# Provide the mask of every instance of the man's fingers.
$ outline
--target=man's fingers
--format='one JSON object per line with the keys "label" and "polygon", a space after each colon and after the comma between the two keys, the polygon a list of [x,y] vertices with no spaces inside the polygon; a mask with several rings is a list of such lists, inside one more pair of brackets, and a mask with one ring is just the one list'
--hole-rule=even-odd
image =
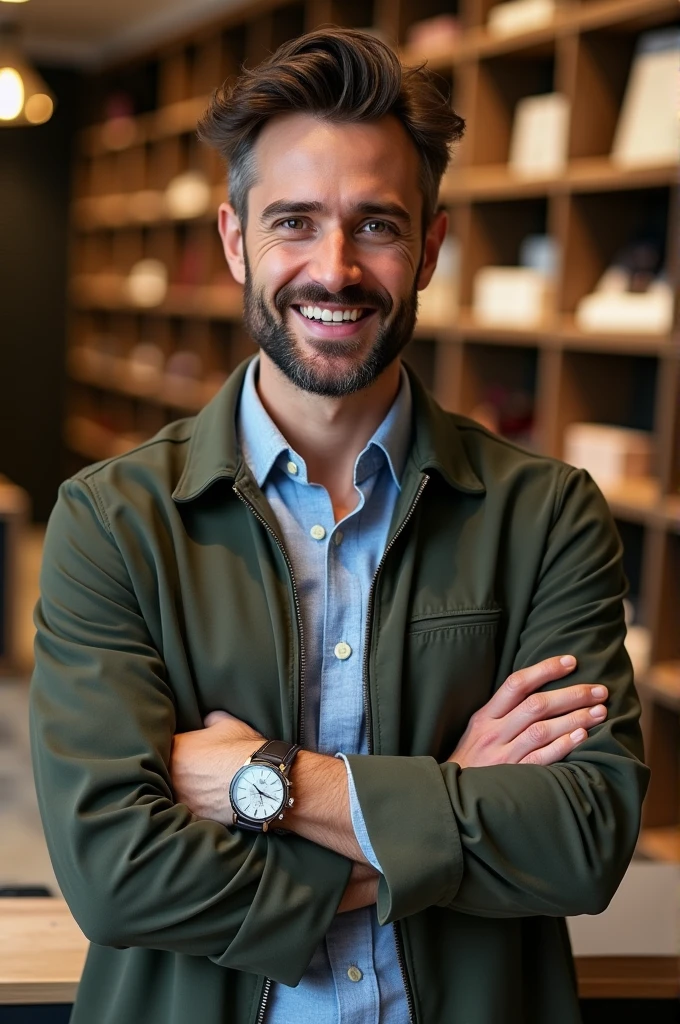
{"label": "man's fingers", "polygon": [[524,758],[534,752],[539,751],[566,736],[571,736],[575,733],[587,731],[605,720],[607,716],[607,709],[601,704],[589,709],[580,709],[562,717],[534,722],[525,729],[509,746],[511,753],[510,763],[525,763]]}
{"label": "man's fingers", "polygon": [[519,735],[532,723],[537,723],[582,709],[589,709],[602,703],[608,696],[608,689],[602,685],[579,684],[530,694],[511,712],[506,716],[499,731],[499,737],[508,743]]}
{"label": "man's fingers", "polygon": [[550,658],[511,674],[504,682],[486,705],[487,710],[491,717],[498,719],[503,717],[517,707],[529,694],[534,692],[547,683],[564,677],[576,667],[576,659],[569,655],[563,655]]}
{"label": "man's fingers", "polygon": [[528,754],[518,763],[523,764],[530,764],[546,766],[563,760],[581,743],[586,739],[587,734],[585,730],[579,729],[570,734],[561,735],[551,743]]}
{"label": "man's fingers", "polygon": [[209,713],[204,720],[204,726],[209,727],[223,720],[235,717],[223,710],[216,710]]}

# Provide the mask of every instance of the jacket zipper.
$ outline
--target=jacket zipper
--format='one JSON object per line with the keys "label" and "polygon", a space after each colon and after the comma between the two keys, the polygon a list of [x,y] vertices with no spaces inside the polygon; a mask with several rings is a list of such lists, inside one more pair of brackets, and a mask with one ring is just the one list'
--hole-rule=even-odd
{"label": "jacket zipper", "polygon": [[[304,729],[304,684],[306,655],[305,651],[301,611],[297,586],[294,575],[292,564],[283,544],[272,528],[234,483],[233,489],[239,498],[265,528],[275,541],[286,563],[290,575],[297,621],[299,644],[300,670],[299,702],[297,730],[299,743],[303,745]],[[272,982],[270,978],[265,978],[256,1018],[256,1024],[263,1024]]]}
{"label": "jacket zipper", "polygon": [[[369,592],[366,627],[365,631],[362,678],[363,682],[364,711],[367,734],[367,745],[369,754],[373,753],[373,739],[371,721],[370,693],[368,683],[368,669],[370,654],[370,633],[373,615],[375,594],[379,577],[388,554],[393,547],[412,517],[418,502],[430,478],[425,473],[407,513],[395,534],[387,545],[374,575]],[[413,994],[405,965],[403,938],[400,923],[395,923],[394,928],[395,944],[398,963],[406,996],[410,1024],[416,1024],[415,1007]]]}
{"label": "jacket zipper", "polygon": [[[430,478],[425,473],[409,509],[398,529],[386,547],[373,578],[369,592],[363,663],[363,686],[364,708],[369,753],[373,753],[372,731],[370,723],[370,700],[367,682],[368,676],[369,644],[375,592],[378,579],[387,556],[413,515],[416,506]],[[234,483],[233,489],[239,498],[272,537],[280,550],[285,561],[290,575],[295,606],[299,640],[300,662],[300,697],[298,715],[298,742],[303,744],[304,728],[304,684],[305,652],[301,612],[298,591],[291,561],[280,539],[272,528]],[[395,925],[395,941],[398,961],[407,999],[410,1024],[416,1024],[413,997],[404,961],[403,940],[399,926]],[[265,978],[264,984],[256,1018],[256,1024],[263,1024],[267,1004],[271,987],[271,979]]]}

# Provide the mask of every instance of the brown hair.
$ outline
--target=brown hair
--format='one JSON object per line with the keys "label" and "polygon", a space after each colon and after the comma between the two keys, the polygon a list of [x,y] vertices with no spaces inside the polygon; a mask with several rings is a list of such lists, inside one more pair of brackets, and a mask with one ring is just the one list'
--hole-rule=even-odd
{"label": "brown hair", "polygon": [[423,223],[428,224],[435,212],[440,182],[449,160],[451,145],[462,136],[465,123],[438,90],[434,75],[423,66],[405,67],[391,48],[370,33],[332,27],[314,31],[280,45],[277,51],[253,69],[243,69],[240,77],[216,90],[198,125],[198,137],[216,149],[228,163],[230,200],[243,226],[246,221],[248,192],[256,179],[252,148],[263,125],[276,115],[303,111],[337,123],[371,122],[390,114],[398,118],[418,149],[421,164],[420,185],[423,196]]}

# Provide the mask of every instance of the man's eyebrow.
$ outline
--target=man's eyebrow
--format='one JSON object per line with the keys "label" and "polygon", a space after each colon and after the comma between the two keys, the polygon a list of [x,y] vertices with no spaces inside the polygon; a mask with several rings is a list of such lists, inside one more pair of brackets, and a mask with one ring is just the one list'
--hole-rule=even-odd
{"label": "man's eyebrow", "polygon": [[411,218],[407,210],[398,203],[388,202],[383,203],[377,202],[365,202],[357,205],[356,210],[366,216],[388,217],[402,221],[406,226],[410,227],[411,223]]}
{"label": "man's eyebrow", "polygon": [[261,213],[260,218],[262,222],[266,221],[273,217],[286,214],[290,215],[294,215],[323,212],[323,204],[318,202],[302,201],[291,201],[282,199],[271,203]]}
{"label": "man's eyebrow", "polygon": [[[314,213],[323,213],[325,208],[323,203],[310,201],[292,201],[281,199],[271,203],[261,212],[260,219],[263,223],[274,217],[285,215],[293,216]],[[407,210],[398,203],[387,202],[383,203],[370,201],[357,204],[355,208],[356,212],[364,216],[387,217],[399,220],[407,226],[411,227],[411,218]]]}

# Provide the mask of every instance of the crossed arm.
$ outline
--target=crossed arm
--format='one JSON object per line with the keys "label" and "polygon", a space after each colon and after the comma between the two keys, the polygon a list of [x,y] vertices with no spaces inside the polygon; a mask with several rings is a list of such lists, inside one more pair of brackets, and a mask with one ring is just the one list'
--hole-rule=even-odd
{"label": "crossed arm", "polygon": [[[553,657],[511,675],[482,709],[472,716],[467,730],[448,759],[463,768],[505,764],[550,764],[565,758],[586,736],[588,730],[606,719],[607,687],[582,684],[537,694],[541,686],[568,675],[577,664],[573,656]],[[352,873],[338,913],[376,903],[379,875],[368,863],[357,840],[351,818],[346,769],[342,760],[302,749],[294,764],[292,778],[296,800],[293,808],[287,811],[283,825],[290,831],[353,860]],[[174,736],[170,767],[176,797],[197,815],[229,825],[233,819],[228,797],[229,787],[233,775],[264,738],[255,730],[222,710],[207,715],[204,729]]]}

